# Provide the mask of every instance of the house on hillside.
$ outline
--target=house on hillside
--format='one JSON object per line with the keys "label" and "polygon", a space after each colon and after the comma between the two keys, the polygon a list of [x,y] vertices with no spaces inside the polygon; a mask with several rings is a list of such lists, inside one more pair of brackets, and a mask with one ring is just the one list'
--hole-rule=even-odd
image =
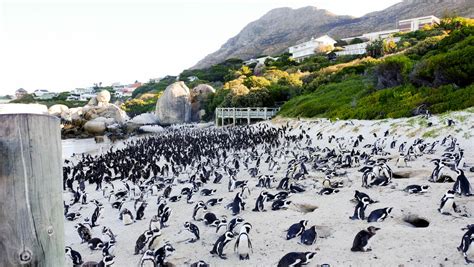
{"label": "house on hillside", "polygon": [[277,57],[275,58],[270,56],[266,56],[265,57],[253,58],[245,61],[243,62],[246,66],[254,64],[259,65],[265,64],[265,62],[267,59],[276,60],[279,58]]}
{"label": "house on hillside", "polygon": [[20,88],[16,90],[15,93],[15,98],[18,99],[19,99],[27,95],[28,93],[25,89],[21,88]]}
{"label": "house on hillside", "polygon": [[125,85],[121,85],[119,84],[113,85],[113,89],[115,92],[115,96],[118,97],[128,97],[132,96],[133,91],[134,91],[143,84],[139,82],[134,82],[136,83]]}
{"label": "house on hillside", "polygon": [[438,24],[440,23],[440,19],[432,15],[428,16],[401,20],[398,23],[398,29],[402,32],[409,32],[418,30],[423,28],[424,26],[429,25],[433,25]]}
{"label": "house on hillside", "polygon": [[334,53],[338,56],[351,55],[361,55],[366,53],[366,48],[369,43],[370,42],[362,42],[364,43],[360,43],[343,46],[343,50],[339,51],[337,51]]}
{"label": "house on hillside", "polygon": [[293,59],[298,62],[300,62],[309,57],[313,55],[318,51],[316,50],[322,49],[327,46],[333,46],[337,42],[336,41],[327,35],[325,35],[318,38],[312,38],[308,41],[291,47],[289,47],[289,51],[292,55]]}

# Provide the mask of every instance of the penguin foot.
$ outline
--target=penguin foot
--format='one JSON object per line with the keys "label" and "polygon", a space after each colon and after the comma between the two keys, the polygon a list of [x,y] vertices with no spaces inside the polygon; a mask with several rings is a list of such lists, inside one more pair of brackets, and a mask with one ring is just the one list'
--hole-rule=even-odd
{"label": "penguin foot", "polygon": [[227,258],[225,254],[223,254],[219,255],[220,258],[226,260]]}

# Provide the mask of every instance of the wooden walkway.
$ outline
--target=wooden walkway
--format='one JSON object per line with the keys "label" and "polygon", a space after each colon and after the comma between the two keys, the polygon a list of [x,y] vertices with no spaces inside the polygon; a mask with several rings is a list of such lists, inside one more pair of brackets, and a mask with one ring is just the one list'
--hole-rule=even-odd
{"label": "wooden walkway", "polygon": [[237,119],[246,119],[249,125],[252,119],[256,119],[267,120],[273,118],[278,112],[281,108],[254,107],[256,108],[216,108],[215,115],[216,122],[215,123],[216,126],[219,126],[219,120],[220,119],[222,123],[220,125],[223,126],[225,125],[225,119],[232,119],[232,125],[235,125]]}

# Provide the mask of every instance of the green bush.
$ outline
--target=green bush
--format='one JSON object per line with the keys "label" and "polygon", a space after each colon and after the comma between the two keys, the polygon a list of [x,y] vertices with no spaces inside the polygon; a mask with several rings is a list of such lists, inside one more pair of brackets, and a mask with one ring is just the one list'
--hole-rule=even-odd
{"label": "green bush", "polygon": [[390,87],[398,86],[404,84],[408,79],[408,75],[411,70],[413,66],[413,62],[407,57],[403,55],[397,55],[393,56],[387,57],[375,67],[375,73],[377,77],[377,88],[382,89]]}

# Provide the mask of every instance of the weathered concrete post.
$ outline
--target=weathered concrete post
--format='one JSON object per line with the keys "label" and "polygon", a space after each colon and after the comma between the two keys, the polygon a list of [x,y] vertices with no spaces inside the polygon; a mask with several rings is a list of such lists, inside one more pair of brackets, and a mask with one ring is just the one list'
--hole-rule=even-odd
{"label": "weathered concrete post", "polygon": [[237,125],[236,124],[236,109],[234,106],[233,111],[233,126]]}
{"label": "weathered concrete post", "polygon": [[219,108],[216,108],[215,115],[215,126],[218,127],[219,125],[219,120],[218,122],[219,118]]}
{"label": "weathered concrete post", "polygon": [[59,119],[48,115],[32,114],[0,114],[0,266],[4,267],[15,266],[64,266],[64,224],[63,219],[61,149]]}
{"label": "weathered concrete post", "polygon": [[250,126],[251,121],[250,118],[250,108],[247,108],[247,122]]}

